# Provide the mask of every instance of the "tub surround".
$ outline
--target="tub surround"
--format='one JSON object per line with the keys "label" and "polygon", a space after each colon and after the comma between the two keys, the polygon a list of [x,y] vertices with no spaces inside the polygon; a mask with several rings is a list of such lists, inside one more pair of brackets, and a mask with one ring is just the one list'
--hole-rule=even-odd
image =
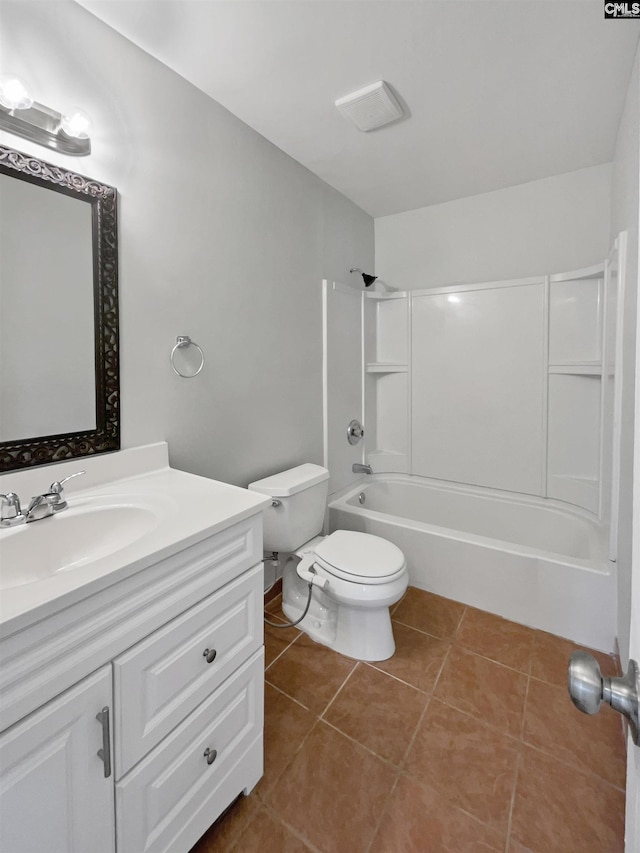
{"label": "tub surround", "polygon": [[612,564],[607,561],[605,532],[590,514],[558,502],[450,484],[412,475],[375,475],[334,497],[329,503],[330,529],[350,529],[378,535],[395,543],[405,554],[412,585],[606,652],[615,648],[615,575]]}
{"label": "tub surround", "polygon": [[[91,850],[95,853],[169,853],[185,853],[238,794],[252,790],[262,774],[263,682],[262,577],[262,497],[244,490],[169,469],[165,443],[83,461],[87,471],[84,490],[68,487],[69,509],[57,516],[0,532],[0,543],[33,537],[70,517],[79,526],[85,514],[115,505],[122,511],[145,507],[158,522],[134,541],[90,563],[56,573],[51,577],[4,590],[0,642],[0,760],[4,775],[0,806],[0,848],[18,852],[37,849]],[[25,498],[80,468],[77,461],[4,476],[1,489],[12,488]],[[32,802],[47,802],[49,806],[33,813]]]}
{"label": "tub surround", "polygon": [[[618,352],[622,301],[616,268],[624,266],[626,241],[621,233],[607,261],[591,267],[521,279],[426,287],[386,293],[348,293],[339,284],[324,281],[325,363],[325,464],[332,473],[333,498],[328,526],[366,532],[391,540],[406,554],[413,585],[609,652],[614,648],[616,631],[615,577],[617,505],[616,401],[620,384]],[[365,428],[363,442],[346,450],[343,427],[361,412]],[[355,480],[346,473],[366,462],[378,476],[388,474],[390,491],[372,476]],[[364,508],[355,498],[364,491]]]}

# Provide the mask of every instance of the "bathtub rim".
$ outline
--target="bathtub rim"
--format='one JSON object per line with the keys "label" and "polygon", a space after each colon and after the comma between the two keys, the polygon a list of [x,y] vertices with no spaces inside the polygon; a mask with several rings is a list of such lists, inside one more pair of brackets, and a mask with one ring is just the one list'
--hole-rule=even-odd
{"label": "bathtub rim", "polygon": [[[577,568],[599,575],[613,575],[616,564],[606,559],[606,532],[604,526],[595,515],[584,509],[553,499],[439,480],[422,476],[399,473],[374,473],[330,495],[328,501],[329,516],[332,509],[349,512],[359,517],[387,523],[417,531],[427,532],[442,538],[465,541],[486,549],[499,550],[511,554],[541,559],[554,563]],[[468,532],[386,513],[347,503],[348,499],[355,497],[369,485],[376,482],[395,482],[414,485],[418,487],[425,486],[438,490],[471,496],[551,510],[587,523],[596,540],[598,554],[594,559],[585,559]]]}

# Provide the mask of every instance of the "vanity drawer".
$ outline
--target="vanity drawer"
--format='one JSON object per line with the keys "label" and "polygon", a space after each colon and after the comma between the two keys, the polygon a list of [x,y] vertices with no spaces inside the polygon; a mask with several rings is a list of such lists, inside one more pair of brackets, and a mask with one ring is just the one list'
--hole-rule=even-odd
{"label": "vanity drawer", "polygon": [[[206,700],[146,758],[116,785],[117,853],[172,853],[177,850],[188,850],[244,788],[251,789],[262,775],[262,739],[264,683],[264,655],[262,648],[230,677],[220,689]],[[209,764],[205,750],[218,750],[215,759]]]}
{"label": "vanity drawer", "polygon": [[115,722],[115,751],[116,779],[120,778],[182,721],[245,660],[263,645],[262,610],[263,606],[262,567],[256,566],[185,612],[114,660]]}

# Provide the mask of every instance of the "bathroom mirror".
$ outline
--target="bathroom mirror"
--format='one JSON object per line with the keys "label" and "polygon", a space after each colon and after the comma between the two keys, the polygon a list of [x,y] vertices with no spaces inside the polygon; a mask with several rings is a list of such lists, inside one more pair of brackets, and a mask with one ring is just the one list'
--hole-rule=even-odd
{"label": "bathroom mirror", "polygon": [[119,399],[116,189],[0,145],[0,472],[119,449]]}

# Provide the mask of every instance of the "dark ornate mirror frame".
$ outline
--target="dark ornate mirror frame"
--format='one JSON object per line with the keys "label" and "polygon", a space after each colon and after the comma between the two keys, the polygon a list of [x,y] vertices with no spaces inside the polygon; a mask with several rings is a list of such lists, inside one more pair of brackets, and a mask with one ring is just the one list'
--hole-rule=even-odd
{"label": "dark ornate mirror frame", "polygon": [[96,429],[74,433],[34,437],[18,441],[0,442],[0,471],[7,471],[120,449],[119,416],[119,372],[117,254],[117,194],[116,189],[4,146],[0,144],[0,173],[26,181],[79,199],[91,204],[92,213],[95,353]]}

